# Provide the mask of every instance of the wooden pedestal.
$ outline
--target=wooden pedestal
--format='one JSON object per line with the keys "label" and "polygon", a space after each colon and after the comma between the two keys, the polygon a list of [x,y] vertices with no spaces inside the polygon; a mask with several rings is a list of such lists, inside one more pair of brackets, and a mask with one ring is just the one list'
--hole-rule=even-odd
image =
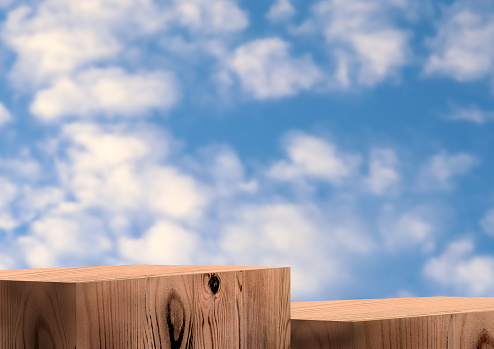
{"label": "wooden pedestal", "polygon": [[494,349],[494,298],[431,297],[433,298],[413,298],[312,302],[294,302],[291,307],[292,349],[490,349]]}
{"label": "wooden pedestal", "polygon": [[121,266],[14,270],[0,271],[0,349],[82,349],[93,348],[138,349],[143,348],[198,349],[202,348],[233,349],[251,348],[256,349],[288,349],[290,345],[290,268],[232,267],[178,266],[134,265]]}

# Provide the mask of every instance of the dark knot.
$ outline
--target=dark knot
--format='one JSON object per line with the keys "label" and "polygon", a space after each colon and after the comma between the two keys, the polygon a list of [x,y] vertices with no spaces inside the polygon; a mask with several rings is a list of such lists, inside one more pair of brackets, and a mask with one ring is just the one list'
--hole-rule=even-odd
{"label": "dark knot", "polygon": [[217,276],[217,275],[213,273],[210,278],[208,285],[209,286],[211,291],[214,295],[218,292],[220,284],[220,280]]}

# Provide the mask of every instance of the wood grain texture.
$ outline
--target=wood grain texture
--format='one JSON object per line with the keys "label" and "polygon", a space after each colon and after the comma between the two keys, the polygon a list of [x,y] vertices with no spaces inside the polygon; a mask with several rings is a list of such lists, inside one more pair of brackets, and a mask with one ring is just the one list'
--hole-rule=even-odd
{"label": "wood grain texture", "polygon": [[454,326],[454,330],[450,335],[450,341],[455,344],[454,348],[494,349],[494,312],[488,310],[488,312],[457,314],[453,315]]}
{"label": "wood grain texture", "polygon": [[76,284],[76,296],[77,316],[76,320],[77,336],[77,348],[144,348],[143,342],[144,336],[140,336],[141,328],[136,326],[144,315],[145,309],[143,305],[146,279],[137,279],[135,280],[122,280],[82,283]]}
{"label": "wood grain texture", "polygon": [[434,316],[427,316],[381,320],[358,322],[354,323],[355,337],[355,348],[410,348],[412,349],[456,348],[450,345],[448,336],[455,331],[452,321],[451,315],[438,315]]}
{"label": "wood grain texture", "polygon": [[390,299],[292,303],[292,348],[335,349],[382,349],[395,348],[418,349],[494,349],[494,298],[431,297],[426,298]]}
{"label": "wood grain texture", "polygon": [[232,272],[246,270],[262,270],[266,267],[232,266],[211,266],[167,265],[120,265],[118,266],[104,266],[82,267],[56,268],[23,269],[11,270],[0,270],[0,280],[36,281],[57,282],[87,282],[102,281],[124,279],[130,279],[154,277],[189,274],[214,273],[228,271]]}
{"label": "wood grain texture", "polygon": [[338,349],[355,348],[355,344],[354,325],[351,323],[327,321],[295,320],[291,319],[291,348],[304,349],[326,349],[331,348]]}
{"label": "wood grain texture", "polygon": [[[240,349],[279,348],[290,348],[290,328],[290,274],[288,268],[275,268],[273,269],[266,269],[261,272],[251,271],[241,271],[236,273],[237,277],[237,296],[238,322],[240,345]],[[254,285],[261,285],[259,288]]]}
{"label": "wood grain texture", "polygon": [[239,343],[237,323],[236,300],[236,273],[209,273],[196,276],[195,280],[196,284],[194,298],[194,333],[193,348],[239,348]]}
{"label": "wood grain texture", "polygon": [[170,276],[145,279],[123,280],[78,284],[78,323],[77,328],[82,330],[78,334],[78,347],[103,348],[171,348],[175,349],[196,348],[238,348],[237,332],[235,328],[236,311],[235,304],[235,272],[226,272]]}
{"label": "wood grain texture", "polygon": [[74,348],[76,335],[75,320],[75,285],[68,284],[3,281],[0,284],[0,348],[50,349],[67,348]]}
{"label": "wood grain texture", "polygon": [[67,268],[35,270],[20,270],[0,272],[0,348],[27,348],[85,349],[94,348],[143,349],[147,348],[186,349],[214,348],[219,349],[262,348],[285,349],[289,348],[290,285],[289,268],[233,267],[198,267],[198,270],[188,266],[119,266],[111,267]]}

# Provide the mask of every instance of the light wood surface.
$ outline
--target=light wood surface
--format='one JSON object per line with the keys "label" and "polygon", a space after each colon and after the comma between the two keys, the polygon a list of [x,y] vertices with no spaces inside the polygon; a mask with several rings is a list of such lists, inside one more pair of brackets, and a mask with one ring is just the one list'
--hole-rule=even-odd
{"label": "light wood surface", "polygon": [[[255,348],[290,348],[290,272],[288,268],[281,269],[277,269],[271,269],[261,273],[252,270],[242,271],[237,273],[237,303],[239,311],[238,319],[239,323],[240,349]],[[257,288],[255,285],[261,285]]]}
{"label": "light wood surface", "polygon": [[0,277],[0,348],[51,349],[75,348],[79,349],[94,348],[143,349],[147,348],[194,349],[206,348],[251,349],[267,348],[286,349],[290,348],[290,287],[289,268],[232,267],[150,266],[121,266],[113,267],[62,268],[56,269],[4,271]]}
{"label": "light wood surface", "polygon": [[397,348],[420,349],[494,349],[494,298],[432,297],[430,298],[414,298],[313,302],[295,302],[291,304],[292,349],[393,349]]}
{"label": "light wood surface", "polygon": [[235,272],[223,273],[179,275],[157,278],[109,281],[78,284],[79,305],[77,323],[78,334],[77,339],[77,348],[171,348],[238,348],[238,329],[234,326],[237,318],[235,292]]}
{"label": "light wood surface", "polygon": [[210,273],[228,271],[257,270],[266,269],[263,267],[212,266],[204,266],[156,265],[121,265],[119,266],[100,266],[88,267],[54,268],[23,269],[9,270],[0,270],[0,280],[37,281],[72,283],[89,282],[110,280],[144,278],[186,274]]}

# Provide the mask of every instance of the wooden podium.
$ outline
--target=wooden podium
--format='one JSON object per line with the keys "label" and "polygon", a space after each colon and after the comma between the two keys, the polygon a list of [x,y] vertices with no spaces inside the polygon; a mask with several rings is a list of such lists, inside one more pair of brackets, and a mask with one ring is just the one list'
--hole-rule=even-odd
{"label": "wooden podium", "polygon": [[378,299],[317,302],[294,302],[291,306],[292,349],[494,349],[494,298],[431,297],[427,298]]}
{"label": "wooden podium", "polygon": [[48,269],[0,270],[0,349],[87,349],[92,348],[139,349],[143,348],[198,349],[202,348],[233,349],[253,348],[288,349],[290,345],[290,268],[132,265],[128,266],[88,267]]}
{"label": "wooden podium", "polygon": [[290,268],[191,266],[131,265],[122,266],[11,270],[0,271],[0,349],[223,349],[494,349],[494,298],[469,298],[447,297],[355,300],[318,302],[290,302]]}

